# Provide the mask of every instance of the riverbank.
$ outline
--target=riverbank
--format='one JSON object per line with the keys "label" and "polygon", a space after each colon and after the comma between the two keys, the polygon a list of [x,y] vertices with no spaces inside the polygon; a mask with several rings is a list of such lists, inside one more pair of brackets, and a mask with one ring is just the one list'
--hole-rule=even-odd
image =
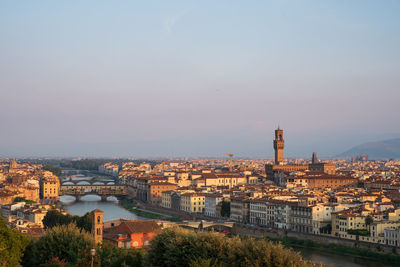
{"label": "riverbank", "polygon": [[152,219],[163,220],[174,222],[181,222],[182,220],[178,218],[155,213],[137,208],[132,202],[132,201],[125,198],[123,198],[119,200],[119,205],[124,208],[133,213],[139,216],[148,218]]}
{"label": "riverbank", "polygon": [[396,254],[391,254],[375,252],[370,250],[355,247],[351,247],[334,244],[324,244],[315,242],[311,240],[307,240],[299,239],[291,237],[277,238],[266,237],[267,239],[278,243],[282,243],[286,247],[297,249],[310,249],[328,253],[332,254],[348,256],[358,258],[363,260],[367,260],[377,262],[388,264],[395,266],[400,266],[400,255]]}

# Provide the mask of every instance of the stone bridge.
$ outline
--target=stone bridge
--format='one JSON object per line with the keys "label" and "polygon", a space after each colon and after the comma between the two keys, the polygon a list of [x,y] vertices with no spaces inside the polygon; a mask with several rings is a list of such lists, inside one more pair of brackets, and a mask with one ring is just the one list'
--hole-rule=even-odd
{"label": "stone bridge", "polygon": [[203,221],[199,222],[189,221],[190,222],[185,222],[178,225],[184,228],[194,229],[205,230],[213,228],[214,229],[218,231],[231,231],[235,223],[233,222],[225,222],[207,221]]}
{"label": "stone bridge", "polygon": [[82,196],[95,194],[101,197],[102,201],[106,200],[108,196],[112,196],[123,195],[123,196],[128,195],[128,190],[127,186],[123,185],[94,185],[92,184],[88,185],[60,185],[60,191],[59,195],[68,195],[76,197],[76,201],[79,201]]}
{"label": "stone bridge", "polygon": [[[65,186],[73,184],[74,185],[78,185],[80,183],[88,183],[90,185],[114,185],[115,183],[115,181],[110,181],[112,180],[107,181],[103,181],[87,180],[65,180],[63,181],[62,181],[61,185],[65,185]],[[84,185],[88,185],[86,184],[81,184]]]}

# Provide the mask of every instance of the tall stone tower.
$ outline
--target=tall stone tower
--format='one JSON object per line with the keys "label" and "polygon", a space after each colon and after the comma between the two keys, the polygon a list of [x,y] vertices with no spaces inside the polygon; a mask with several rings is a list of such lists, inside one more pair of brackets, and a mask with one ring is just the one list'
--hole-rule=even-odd
{"label": "tall stone tower", "polygon": [[92,219],[92,234],[96,243],[102,243],[103,237],[103,214],[104,212],[98,209],[92,211],[93,218]]}
{"label": "tall stone tower", "polygon": [[283,163],[283,154],[284,144],[283,133],[283,129],[282,131],[278,125],[278,129],[275,130],[275,139],[273,142],[275,153],[275,164],[278,165],[282,165]]}
{"label": "tall stone tower", "polygon": [[318,163],[318,161],[316,153],[317,152],[313,152],[312,157],[312,164],[314,164]]}

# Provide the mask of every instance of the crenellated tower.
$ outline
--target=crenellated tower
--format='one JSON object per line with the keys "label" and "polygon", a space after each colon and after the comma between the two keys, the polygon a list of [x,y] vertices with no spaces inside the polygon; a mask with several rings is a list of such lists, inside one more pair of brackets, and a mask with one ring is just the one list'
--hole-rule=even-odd
{"label": "crenellated tower", "polygon": [[284,144],[283,133],[283,129],[282,131],[278,125],[278,129],[275,130],[275,139],[273,142],[273,144],[275,152],[275,164],[278,165],[282,165],[283,163],[283,154]]}

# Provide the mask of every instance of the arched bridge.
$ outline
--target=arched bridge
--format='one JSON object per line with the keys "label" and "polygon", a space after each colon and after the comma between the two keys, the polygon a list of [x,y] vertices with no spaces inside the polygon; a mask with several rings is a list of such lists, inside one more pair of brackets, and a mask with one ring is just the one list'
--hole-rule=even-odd
{"label": "arched bridge", "polygon": [[92,185],[60,185],[60,195],[70,195],[75,197],[78,202],[82,196],[94,194],[99,195],[103,201],[107,199],[108,196],[124,195],[124,196],[128,194],[128,188],[124,185],[96,185],[90,184]]}
{"label": "arched bridge", "polygon": [[178,225],[184,228],[194,229],[205,230],[213,228],[214,230],[221,231],[231,231],[232,228],[234,224],[234,222],[225,222],[205,221],[197,222],[193,221],[188,221],[190,222],[185,222]]}
{"label": "arched bridge", "polygon": [[102,181],[84,180],[66,180],[62,181],[61,185],[65,186],[70,185],[114,185],[115,183],[115,182],[111,180],[106,181]]}

